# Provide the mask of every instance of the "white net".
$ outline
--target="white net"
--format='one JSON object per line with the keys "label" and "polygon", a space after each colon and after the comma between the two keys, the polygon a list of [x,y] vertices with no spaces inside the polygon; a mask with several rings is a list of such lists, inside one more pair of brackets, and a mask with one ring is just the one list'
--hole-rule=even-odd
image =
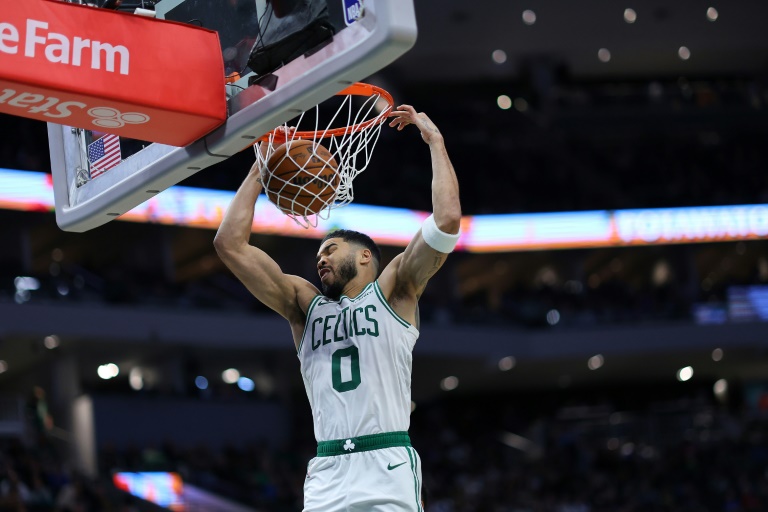
{"label": "white net", "polygon": [[[329,219],[331,210],[345,206],[354,200],[353,181],[369,164],[383,124],[392,108],[391,98],[386,92],[367,85],[366,94],[342,92],[331,100],[302,113],[295,119],[270,133],[266,139],[254,146],[267,196],[278,208],[303,228],[316,227],[320,219]],[[339,103],[334,113],[332,103]],[[289,127],[297,130],[289,132]],[[285,133],[290,133],[286,141]]]}

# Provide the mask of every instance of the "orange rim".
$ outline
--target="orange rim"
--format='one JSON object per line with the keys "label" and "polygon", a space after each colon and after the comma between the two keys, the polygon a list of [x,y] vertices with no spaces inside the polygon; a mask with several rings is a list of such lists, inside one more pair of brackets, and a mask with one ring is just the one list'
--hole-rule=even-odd
{"label": "orange rim", "polygon": [[[348,95],[363,96],[369,97],[377,94],[389,104],[383,111],[384,115],[378,115],[374,118],[350,126],[320,131],[300,131],[293,134],[293,139],[301,139],[312,140],[334,136],[341,136],[345,134],[359,132],[377,123],[383,123],[386,119],[394,106],[394,102],[392,96],[385,90],[377,86],[360,82],[356,82],[336,94],[336,96]],[[262,141],[267,141],[271,134],[275,134],[274,141],[277,143],[284,143],[286,138],[272,130],[257,140]]]}

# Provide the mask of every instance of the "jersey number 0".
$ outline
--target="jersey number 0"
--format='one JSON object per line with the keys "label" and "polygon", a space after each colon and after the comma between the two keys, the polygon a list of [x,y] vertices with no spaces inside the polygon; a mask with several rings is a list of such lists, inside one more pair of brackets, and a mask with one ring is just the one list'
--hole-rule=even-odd
{"label": "jersey number 0", "polygon": [[[359,352],[356,346],[352,345],[346,348],[336,350],[332,355],[332,372],[333,388],[339,392],[344,392],[356,389],[361,384],[359,356]],[[351,379],[347,381],[342,381],[342,373],[341,371],[342,359],[346,357],[350,357]]]}

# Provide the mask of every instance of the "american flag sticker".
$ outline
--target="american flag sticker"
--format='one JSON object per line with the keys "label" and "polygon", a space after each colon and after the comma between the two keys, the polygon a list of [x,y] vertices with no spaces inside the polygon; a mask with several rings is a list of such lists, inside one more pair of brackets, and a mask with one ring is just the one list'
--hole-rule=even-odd
{"label": "american flag sticker", "polygon": [[87,149],[90,166],[90,177],[92,179],[100,175],[119,164],[121,160],[120,138],[115,135],[107,134],[90,144]]}

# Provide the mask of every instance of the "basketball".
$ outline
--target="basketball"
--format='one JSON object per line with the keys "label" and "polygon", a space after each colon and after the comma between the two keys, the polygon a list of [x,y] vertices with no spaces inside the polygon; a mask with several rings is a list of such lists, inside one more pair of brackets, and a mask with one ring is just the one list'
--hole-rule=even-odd
{"label": "basketball", "polygon": [[268,159],[267,164],[268,173],[264,180],[267,198],[285,213],[303,216],[318,214],[334,197],[339,183],[338,164],[327,148],[310,140],[297,139],[279,146]]}

